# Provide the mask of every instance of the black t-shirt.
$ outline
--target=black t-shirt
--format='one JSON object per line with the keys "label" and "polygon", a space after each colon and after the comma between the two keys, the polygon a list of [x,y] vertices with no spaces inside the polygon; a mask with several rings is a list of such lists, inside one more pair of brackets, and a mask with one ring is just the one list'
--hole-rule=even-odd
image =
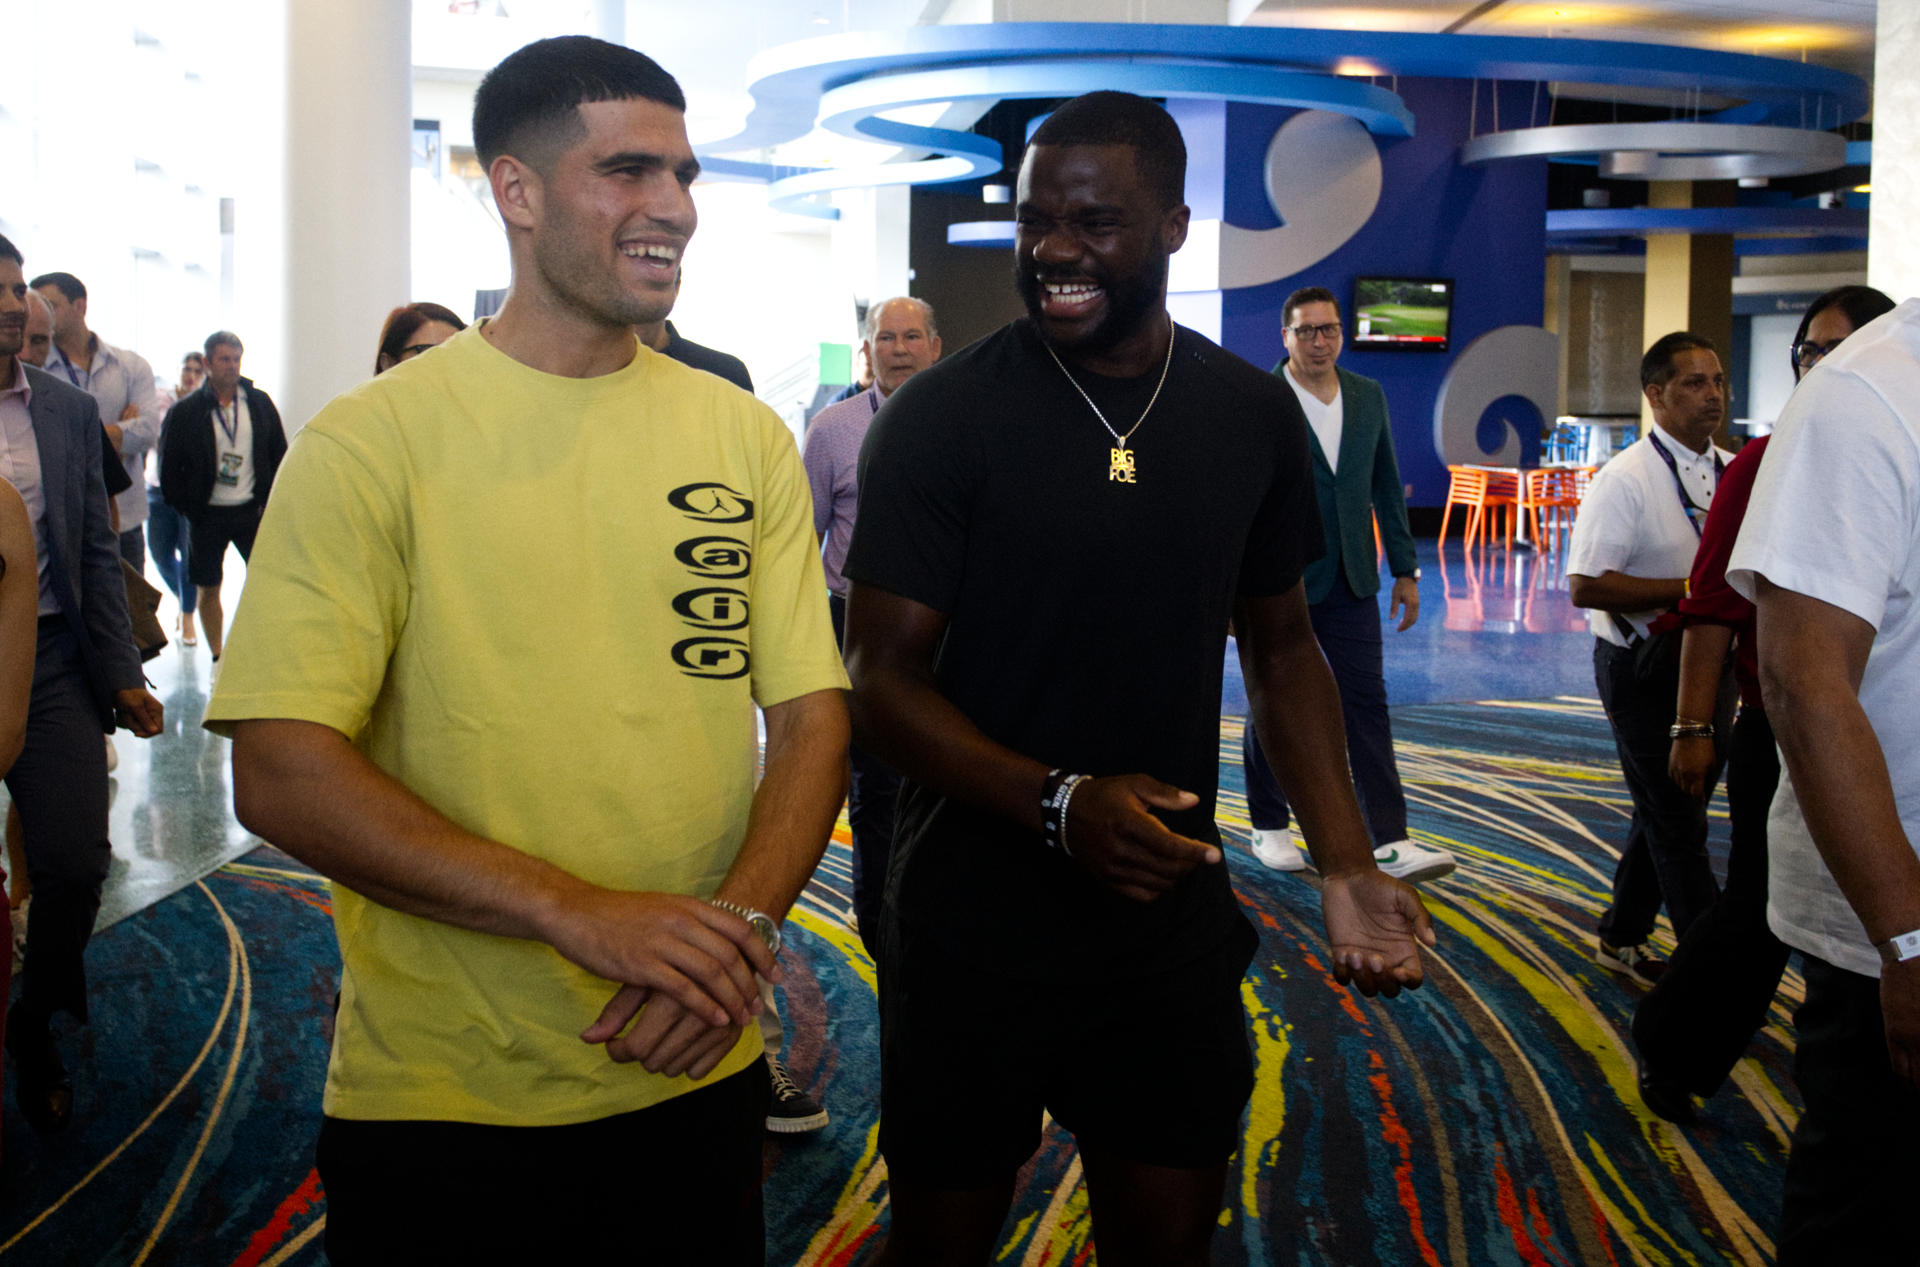
{"label": "black t-shirt", "polygon": [[661,353],[691,367],[716,375],[751,393],[754,387],[747,367],[739,358],[694,342],[679,335],[670,320],[664,323],[668,341]]}
{"label": "black t-shirt", "polygon": [[[1214,844],[1221,681],[1226,628],[1236,594],[1258,597],[1287,591],[1323,548],[1304,416],[1287,386],[1190,330],[1180,329],[1164,391],[1129,443],[1137,483],[1112,480],[1114,441],[1027,321],[1021,319],[907,381],[878,411],[861,453],[861,505],[844,574],[942,612],[949,618],[934,670],[939,689],[991,739],[1048,765],[1097,776],[1144,772],[1199,796],[1197,809],[1162,816],[1172,830]],[[903,785],[887,894],[908,935],[929,934],[986,968],[1024,977],[1057,979],[1169,963],[1206,951],[1232,931],[1237,914],[1224,865],[1201,867],[1151,905],[1123,898],[1039,837],[996,816],[935,795],[910,781]],[[1077,370],[1074,376],[1122,433],[1139,418],[1161,375],[1158,367],[1138,379],[1108,379]]]}

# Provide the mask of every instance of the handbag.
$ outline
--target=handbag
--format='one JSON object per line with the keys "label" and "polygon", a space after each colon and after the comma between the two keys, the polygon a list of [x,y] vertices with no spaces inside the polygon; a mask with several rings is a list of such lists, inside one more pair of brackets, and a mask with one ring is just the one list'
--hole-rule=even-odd
{"label": "handbag", "polygon": [[157,614],[162,598],[161,591],[151,584],[123,558],[121,562],[125,583],[132,638],[143,662],[158,656],[170,641]]}

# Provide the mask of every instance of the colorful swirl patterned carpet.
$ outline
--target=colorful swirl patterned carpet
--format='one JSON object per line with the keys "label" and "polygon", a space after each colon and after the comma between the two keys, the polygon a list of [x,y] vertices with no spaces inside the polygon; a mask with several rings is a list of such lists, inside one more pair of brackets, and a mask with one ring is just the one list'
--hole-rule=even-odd
{"label": "colorful swirl patterned carpet", "polygon": [[[1790,972],[1770,1026],[1695,1128],[1683,1132],[1647,1114],[1637,1099],[1627,1026],[1638,991],[1592,964],[1593,932],[1628,811],[1604,721],[1592,701],[1570,698],[1397,709],[1394,724],[1417,837],[1454,850],[1462,869],[1426,889],[1441,937],[1423,990],[1389,1001],[1364,999],[1335,984],[1326,968],[1312,876],[1270,873],[1237,848],[1228,862],[1264,944],[1243,988],[1260,1075],[1214,1250],[1217,1264],[1501,1264],[1548,1265],[1768,1263],[1787,1140],[1796,1118],[1787,1023],[1800,981]],[[318,1264],[325,1208],[310,1155],[337,963],[318,878],[266,849],[102,933],[93,952],[96,1022],[74,1040],[82,1122],[65,1138],[38,1140],[6,1103],[0,1259],[28,1263]],[[825,1132],[767,1143],[768,1263],[846,1267],[870,1262],[886,1219],[887,1175],[875,1149],[877,1077],[872,967],[846,923],[850,889],[844,827],[790,925],[787,1062],[833,1112]],[[1070,1138],[1053,1129],[1023,1176],[1000,1262],[1030,1265],[1095,1263],[1085,1190]],[[1222,827],[1244,841],[1237,718],[1222,723]]]}

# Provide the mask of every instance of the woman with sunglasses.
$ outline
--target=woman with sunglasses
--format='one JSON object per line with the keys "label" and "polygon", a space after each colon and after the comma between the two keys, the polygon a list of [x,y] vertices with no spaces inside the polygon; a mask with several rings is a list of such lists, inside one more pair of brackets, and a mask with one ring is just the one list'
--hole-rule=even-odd
{"label": "woman with sunglasses", "polygon": [[[1725,888],[1716,902],[1687,929],[1662,978],[1637,1009],[1631,1031],[1640,1056],[1639,1089],[1650,1110],[1673,1122],[1691,1121],[1695,1096],[1710,1097],[1727,1078],[1770,1008],[1789,954],[1767,924],[1767,817],[1780,774],[1777,748],[1761,699],[1754,640],[1755,608],[1727,584],[1726,571],[1767,443],[1765,436],[1750,441],[1725,469],[1704,526],[1686,597],[1669,620],[1684,629],[1669,776],[1682,790],[1704,801],[1712,796],[1714,761],[1724,751],[1731,838]],[[1809,306],[1790,348],[1796,382],[1853,332],[1896,305],[1874,288],[1851,284],[1825,292]],[[1723,748],[1710,720],[1716,689],[1731,653],[1741,709]]]}
{"label": "woman with sunglasses", "polygon": [[382,328],[374,372],[376,376],[400,363],[440,345],[465,328],[467,323],[450,309],[433,302],[416,302],[394,309],[388,316]]}

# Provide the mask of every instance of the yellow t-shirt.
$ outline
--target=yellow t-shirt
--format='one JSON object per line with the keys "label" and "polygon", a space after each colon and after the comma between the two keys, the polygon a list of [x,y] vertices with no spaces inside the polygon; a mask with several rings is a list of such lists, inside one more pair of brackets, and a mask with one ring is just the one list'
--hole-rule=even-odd
{"label": "yellow t-shirt", "polygon": [[[755,702],[763,707],[847,683],[830,628],[807,483],[790,433],[771,411],[726,382],[641,348],[626,369],[586,381],[542,374],[495,350],[476,328],[334,400],[300,432],[275,483],[205,723],[223,734],[242,718],[301,719],[338,729],[375,763],[459,825],[609,888],[711,895],[726,874],[744,838],[755,778]],[[397,912],[335,883],[334,912],[345,977],[323,1108],[329,1116],[536,1125],[582,1122],[649,1106],[695,1086],[614,1062],[578,1037],[616,989],[538,942],[485,935]],[[744,1069],[761,1049],[752,1025],[708,1081]]]}

